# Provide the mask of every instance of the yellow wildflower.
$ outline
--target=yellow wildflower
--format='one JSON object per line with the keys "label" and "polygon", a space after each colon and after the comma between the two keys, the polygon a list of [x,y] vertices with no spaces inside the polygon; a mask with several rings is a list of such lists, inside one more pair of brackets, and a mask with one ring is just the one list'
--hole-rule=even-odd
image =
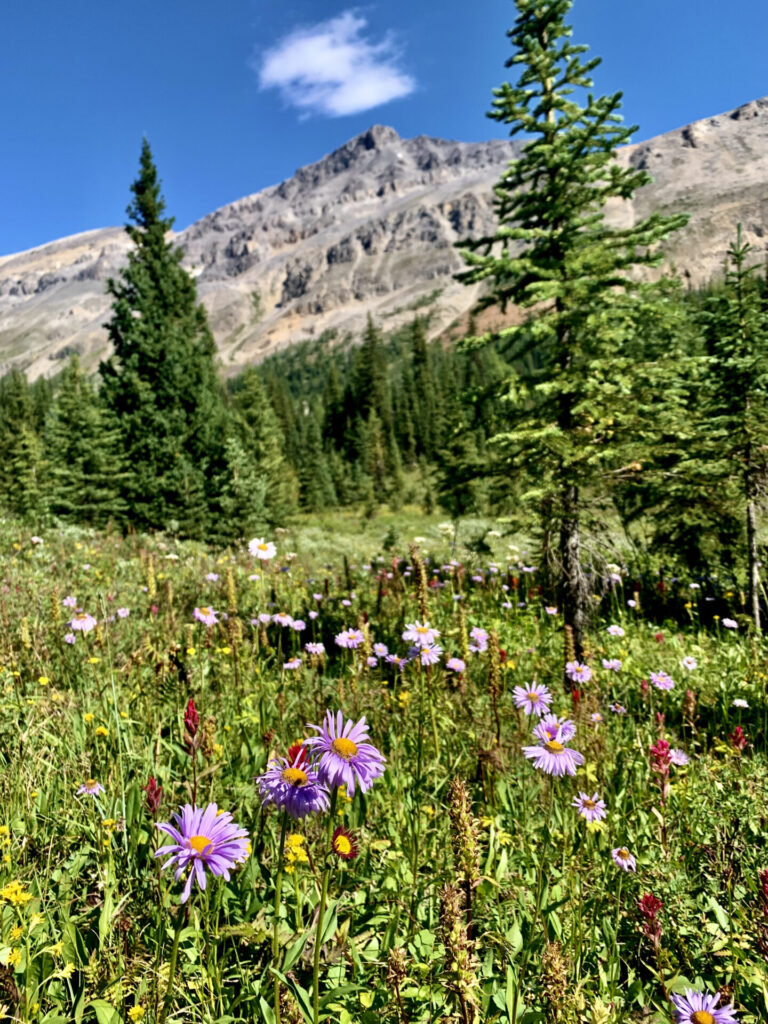
{"label": "yellow wildflower", "polygon": [[3,887],[0,891],[0,899],[4,900],[14,905],[25,905],[28,901],[32,899],[32,894],[25,890],[21,882],[14,880]]}
{"label": "yellow wildflower", "polygon": [[9,934],[10,942],[14,942],[21,937],[24,932],[23,925],[18,924],[11,928]]}
{"label": "yellow wildflower", "polygon": [[21,951],[18,947],[11,950],[7,958],[7,965],[13,967],[17,966],[20,962],[21,958]]}
{"label": "yellow wildflower", "polygon": [[48,685],[50,681],[49,677],[45,676],[40,676],[38,679],[38,683],[43,686]]}
{"label": "yellow wildflower", "polygon": [[94,718],[95,717],[93,713],[85,713],[84,716],[84,720],[86,724],[89,724],[93,722]]}
{"label": "yellow wildflower", "polygon": [[107,727],[103,726],[98,726],[95,731],[95,735],[103,737],[107,737],[109,735],[109,731]]}
{"label": "yellow wildflower", "polygon": [[88,663],[91,664],[98,664],[100,660],[98,657],[92,657],[88,659]]}
{"label": "yellow wildflower", "polygon": [[138,1003],[128,1011],[128,1015],[133,1023],[134,1024],[138,1024],[144,1017],[146,1013],[146,1009]]}

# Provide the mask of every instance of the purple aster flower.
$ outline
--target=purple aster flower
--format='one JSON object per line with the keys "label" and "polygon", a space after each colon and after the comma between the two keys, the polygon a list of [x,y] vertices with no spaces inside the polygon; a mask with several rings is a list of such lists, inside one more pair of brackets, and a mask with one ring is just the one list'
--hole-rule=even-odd
{"label": "purple aster flower", "polygon": [[319,602],[323,600],[323,594],[321,593],[313,593],[313,595],[312,595],[315,600]]}
{"label": "purple aster flower", "polygon": [[130,609],[121,607],[122,608],[118,608],[116,613],[118,618],[123,619],[129,617],[130,613]]}
{"label": "purple aster flower", "polygon": [[385,758],[369,741],[365,715],[355,724],[350,720],[345,720],[340,710],[334,715],[329,709],[321,726],[308,724],[308,728],[316,730],[320,735],[306,739],[305,744],[315,748],[320,755],[318,768],[321,779],[330,787],[345,785],[349,796],[354,796],[356,783],[364,794],[376,779],[384,773]]}
{"label": "purple aster flower", "polygon": [[291,628],[298,632],[300,632],[306,629],[306,621],[299,619],[294,619],[291,624]]}
{"label": "purple aster flower", "polygon": [[308,614],[308,617],[312,620],[317,619],[319,615],[318,611],[314,610],[310,610]]}
{"label": "purple aster flower", "polygon": [[470,635],[473,641],[469,646],[469,650],[475,653],[485,652],[488,648],[489,635],[487,631],[479,627],[473,627],[470,631]]}
{"label": "purple aster flower", "polygon": [[576,727],[573,721],[564,717],[559,718],[554,714],[548,714],[541,718],[533,730],[533,736],[543,742],[546,742],[558,738],[558,731],[560,734],[559,739],[563,742],[569,741],[576,734]]}
{"label": "purple aster flower", "polygon": [[599,794],[595,792],[591,798],[587,793],[580,792],[578,796],[573,798],[572,805],[578,809],[580,815],[584,817],[590,823],[602,820],[606,817],[607,811],[605,802],[599,798]]}
{"label": "purple aster flower", "polygon": [[582,664],[576,661],[571,661],[566,664],[565,671],[569,678],[574,682],[586,683],[592,678],[592,671],[586,664]]}
{"label": "purple aster flower", "polygon": [[535,713],[540,716],[547,711],[553,699],[548,687],[544,685],[533,682],[524,687],[520,686],[515,687],[513,693],[514,702],[516,707],[523,710],[526,716]]}
{"label": "purple aster flower", "polygon": [[677,1024],[737,1024],[732,1004],[718,1005],[720,997],[719,993],[712,995],[686,988],[684,995],[671,994],[670,998],[675,1007],[677,1018]]}
{"label": "purple aster flower", "polygon": [[370,656],[366,659],[366,663],[369,668],[374,668],[378,666],[378,659],[374,656]]}
{"label": "purple aster flower", "polygon": [[215,625],[218,621],[215,610],[211,607],[207,606],[195,607],[193,613],[193,618],[198,621],[209,627]]}
{"label": "purple aster flower", "polygon": [[622,662],[618,659],[615,658],[611,659],[602,659],[602,666],[605,670],[616,671],[616,672],[620,671],[622,667]]}
{"label": "purple aster flower", "polygon": [[72,630],[87,633],[94,629],[97,624],[97,620],[89,614],[80,611],[70,620],[69,624]]}
{"label": "purple aster flower", "polygon": [[599,712],[595,712],[590,715],[590,721],[595,724],[598,725],[603,722],[603,715]]}
{"label": "purple aster flower", "polygon": [[277,613],[272,616],[272,621],[281,626],[286,628],[292,626],[293,620],[291,616],[288,613],[283,612]]}
{"label": "purple aster flower", "polygon": [[737,698],[732,701],[732,707],[741,708],[748,708],[749,706],[748,702],[741,698]]}
{"label": "purple aster flower", "polygon": [[665,671],[660,671],[650,673],[650,680],[653,685],[659,689],[665,691],[671,690],[675,684],[671,677]]}
{"label": "purple aster flower", "polygon": [[558,608],[555,606],[545,606],[545,613],[551,616],[556,616],[558,613]]}
{"label": "purple aster flower", "polygon": [[87,795],[94,798],[104,792],[105,790],[102,784],[93,779],[89,779],[79,787],[76,792],[76,795]]}
{"label": "purple aster flower", "polygon": [[258,618],[258,622],[263,625],[267,625],[271,623],[273,617],[268,613],[259,613]]}
{"label": "purple aster flower", "polygon": [[681,663],[682,667],[683,667],[689,671],[695,670],[698,666],[697,660],[691,656],[687,656],[682,659]]}
{"label": "purple aster flower", "polygon": [[627,603],[627,607],[634,608],[638,605],[637,604],[636,600],[632,599],[628,599],[626,603]]}
{"label": "purple aster flower", "polygon": [[388,663],[393,665],[401,671],[406,667],[409,662],[409,658],[400,656],[393,654],[388,654],[385,659]]}
{"label": "purple aster flower", "polygon": [[65,607],[71,607],[73,608],[77,606],[77,602],[76,598],[72,595],[67,595],[62,601],[62,605]]}
{"label": "purple aster flower", "polygon": [[228,882],[231,869],[245,861],[250,851],[247,830],[234,823],[230,812],[218,813],[217,804],[209,804],[204,810],[188,804],[181,808],[181,813],[172,815],[177,825],[162,822],[156,826],[172,838],[173,842],[156,850],[155,857],[171,854],[170,858],[162,865],[163,870],[175,864],[175,877],[177,882],[189,867],[189,872],[181,897],[182,904],[189,898],[194,879],[201,890],[206,888],[206,868],[215,876],[223,876]]}
{"label": "purple aster flower", "polygon": [[611,636],[622,637],[625,635],[625,631],[621,626],[617,625],[610,625],[607,629],[607,631]]}
{"label": "purple aster flower", "polygon": [[460,673],[465,671],[466,667],[466,663],[460,658],[456,657],[452,657],[446,661],[446,668],[452,671]]}
{"label": "purple aster flower", "polygon": [[440,631],[435,628],[430,626],[428,622],[422,623],[417,621],[411,624],[406,624],[406,628],[402,635],[402,638],[420,647],[428,647],[434,645],[437,639],[440,635]]}
{"label": "purple aster flower", "polygon": [[626,847],[612,849],[612,858],[616,864],[626,872],[636,871],[636,863],[635,858]]}
{"label": "purple aster flower", "polygon": [[206,575],[205,580],[211,582],[215,582],[219,580],[219,574],[211,572]]}
{"label": "purple aster flower", "polygon": [[570,775],[575,777],[577,765],[584,764],[584,756],[577,751],[566,747],[563,742],[562,733],[559,729],[556,738],[544,742],[538,746],[527,746],[522,748],[525,756],[534,761],[534,767],[548,774],[556,776]]}
{"label": "purple aster flower", "polygon": [[688,756],[681,748],[675,748],[670,751],[670,760],[672,765],[679,767],[686,766],[689,762]]}
{"label": "purple aster flower", "polygon": [[624,715],[627,713],[627,709],[619,703],[612,703],[609,707],[610,710],[615,713],[620,715]]}
{"label": "purple aster flower", "polygon": [[76,641],[76,637],[74,633],[70,632],[64,635],[64,641],[69,644],[74,644]]}
{"label": "purple aster flower", "polygon": [[373,646],[373,650],[374,654],[378,657],[385,657],[389,653],[388,648],[385,644],[381,643],[375,643]]}
{"label": "purple aster flower", "polygon": [[413,657],[419,656],[421,664],[425,666],[437,664],[440,660],[444,650],[437,644],[432,644],[428,646],[418,646],[412,650]]}
{"label": "purple aster flower", "polygon": [[734,620],[730,618],[723,618],[722,623],[723,627],[729,629],[734,630],[738,629],[738,623]]}
{"label": "purple aster flower", "polygon": [[335,641],[338,646],[348,649],[357,649],[364,641],[364,636],[362,631],[358,629],[352,629],[343,631],[335,637]]}
{"label": "purple aster flower", "polygon": [[284,662],[283,667],[284,670],[295,670],[301,667],[301,657],[296,657],[288,661]]}
{"label": "purple aster flower", "polygon": [[305,649],[308,654],[319,656],[325,654],[325,648],[323,642],[309,642],[305,644]]}
{"label": "purple aster flower", "polygon": [[351,600],[345,598],[341,600],[341,602],[342,606],[346,607],[350,607],[352,602],[351,601]]}
{"label": "purple aster flower", "polygon": [[320,779],[316,764],[309,763],[305,747],[307,741],[303,741],[292,762],[287,758],[279,757],[268,764],[265,772],[257,780],[264,804],[271,803],[281,810],[285,810],[291,818],[299,819],[329,808],[329,797],[327,788]]}

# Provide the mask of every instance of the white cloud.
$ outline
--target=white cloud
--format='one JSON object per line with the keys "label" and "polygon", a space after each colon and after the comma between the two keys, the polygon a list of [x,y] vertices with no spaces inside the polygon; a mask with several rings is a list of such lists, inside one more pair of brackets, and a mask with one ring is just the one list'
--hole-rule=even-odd
{"label": "white cloud", "polygon": [[332,116],[342,116],[357,113],[408,95],[416,88],[415,80],[397,66],[397,55],[391,35],[378,42],[373,42],[362,34],[368,22],[350,9],[336,17],[311,26],[294,30],[265,52],[257,67],[261,89],[278,88],[286,102],[306,113],[314,112]]}

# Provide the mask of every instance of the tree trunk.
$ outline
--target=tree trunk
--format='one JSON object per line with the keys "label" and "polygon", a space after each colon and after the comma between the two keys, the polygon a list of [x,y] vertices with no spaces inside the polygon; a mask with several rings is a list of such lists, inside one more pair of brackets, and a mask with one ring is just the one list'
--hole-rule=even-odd
{"label": "tree trunk", "polygon": [[758,556],[756,510],[756,505],[751,493],[747,502],[747,540],[748,544],[749,608],[756,631],[761,632],[760,589],[760,578]]}
{"label": "tree trunk", "polygon": [[[573,643],[573,651],[576,661],[582,661],[584,646],[584,634],[587,617],[588,595],[587,581],[582,568],[580,557],[580,542],[578,496],[577,486],[567,485],[563,490],[561,495],[562,505],[561,515],[560,548],[562,566],[561,589],[561,603],[565,627],[570,627]],[[566,677],[566,689],[571,689],[571,681]]]}

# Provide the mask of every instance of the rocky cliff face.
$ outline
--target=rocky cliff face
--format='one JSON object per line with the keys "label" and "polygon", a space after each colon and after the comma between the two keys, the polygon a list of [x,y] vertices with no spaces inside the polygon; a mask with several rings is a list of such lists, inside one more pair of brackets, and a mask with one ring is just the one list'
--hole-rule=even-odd
{"label": "rocky cliff face", "polygon": [[[440,333],[468,312],[478,292],[454,282],[451,275],[463,266],[454,242],[492,232],[496,222],[492,207],[492,187],[520,144],[511,142],[459,143],[425,137],[403,140],[391,127],[375,126],[288,180],[212,212],[176,236],[209,314],[225,373],[254,362],[281,347],[334,328],[340,334],[359,331],[369,312],[388,329],[413,316],[413,308],[430,299],[432,333]],[[653,210],[690,212],[692,221],[667,246],[668,256],[691,284],[703,283],[720,271],[738,220],[758,259],[768,250],[768,98],[621,150],[619,160],[648,169],[654,180],[630,202],[610,209],[611,220],[626,223]],[[105,279],[118,273],[130,244],[122,228],[106,228],[66,238],[26,252],[0,258],[0,373],[18,365],[32,377],[54,373],[73,351],[94,367],[108,352],[103,325],[110,312]]]}

